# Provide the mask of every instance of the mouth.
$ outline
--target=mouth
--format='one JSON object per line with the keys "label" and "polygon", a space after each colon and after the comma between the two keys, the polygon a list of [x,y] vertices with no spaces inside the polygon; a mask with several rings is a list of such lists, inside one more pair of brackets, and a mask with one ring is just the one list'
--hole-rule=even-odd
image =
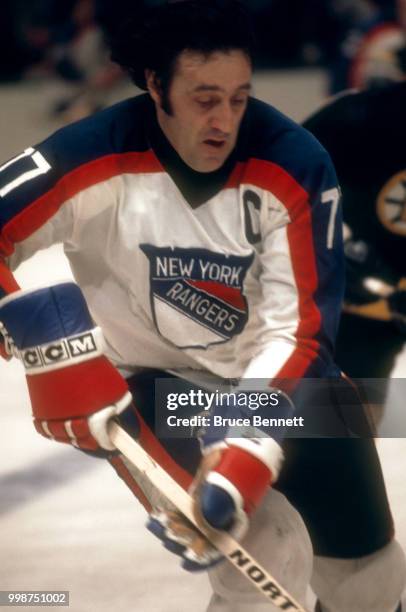
{"label": "mouth", "polygon": [[217,149],[220,149],[224,147],[227,141],[223,140],[207,139],[203,141],[204,144]]}

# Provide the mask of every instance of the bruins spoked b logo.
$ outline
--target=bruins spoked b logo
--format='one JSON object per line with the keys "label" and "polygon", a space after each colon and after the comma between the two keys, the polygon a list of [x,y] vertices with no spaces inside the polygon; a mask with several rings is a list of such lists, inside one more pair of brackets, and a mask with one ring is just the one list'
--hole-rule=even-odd
{"label": "bruins spoked b logo", "polygon": [[384,185],[379,194],[377,200],[377,214],[379,219],[386,229],[395,234],[399,235],[406,236],[406,170],[395,175]]}

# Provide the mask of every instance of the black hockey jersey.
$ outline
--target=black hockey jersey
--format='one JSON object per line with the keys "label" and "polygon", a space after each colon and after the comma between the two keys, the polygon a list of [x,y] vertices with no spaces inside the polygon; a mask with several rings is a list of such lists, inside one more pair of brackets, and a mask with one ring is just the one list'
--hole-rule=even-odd
{"label": "black hockey jersey", "polygon": [[306,121],[303,125],[314,134],[330,153],[337,172],[343,196],[343,210],[344,222],[348,224],[355,238],[363,239],[377,246],[379,254],[398,275],[406,277],[406,157],[403,137],[406,132],[406,82],[380,89],[347,93],[335,99]]}

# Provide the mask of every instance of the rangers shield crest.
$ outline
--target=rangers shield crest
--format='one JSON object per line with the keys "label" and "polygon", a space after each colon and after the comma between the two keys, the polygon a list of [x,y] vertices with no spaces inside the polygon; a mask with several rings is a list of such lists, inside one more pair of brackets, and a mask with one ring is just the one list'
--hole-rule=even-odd
{"label": "rangers shield crest", "polygon": [[243,284],[247,271],[253,260],[254,255],[242,256],[220,254],[204,249],[158,247],[143,243],[140,247],[149,260],[150,276],[150,291],[151,307],[156,327],[161,335],[180,348],[206,348],[211,345],[228,341],[243,330],[248,319],[248,304],[243,292]]}

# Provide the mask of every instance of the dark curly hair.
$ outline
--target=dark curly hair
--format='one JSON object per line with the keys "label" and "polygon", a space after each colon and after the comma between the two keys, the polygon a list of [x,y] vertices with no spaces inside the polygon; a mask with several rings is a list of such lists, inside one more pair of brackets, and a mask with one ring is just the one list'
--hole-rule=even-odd
{"label": "dark curly hair", "polygon": [[163,3],[148,6],[143,2],[135,2],[136,8],[110,40],[111,58],[129,73],[133,82],[141,89],[146,90],[145,69],[154,71],[160,87],[163,100],[169,107],[167,95],[172,76],[173,76],[177,58],[183,50],[197,51],[207,56],[216,51],[242,50],[253,61],[254,39],[248,12],[241,0],[168,0]]}

